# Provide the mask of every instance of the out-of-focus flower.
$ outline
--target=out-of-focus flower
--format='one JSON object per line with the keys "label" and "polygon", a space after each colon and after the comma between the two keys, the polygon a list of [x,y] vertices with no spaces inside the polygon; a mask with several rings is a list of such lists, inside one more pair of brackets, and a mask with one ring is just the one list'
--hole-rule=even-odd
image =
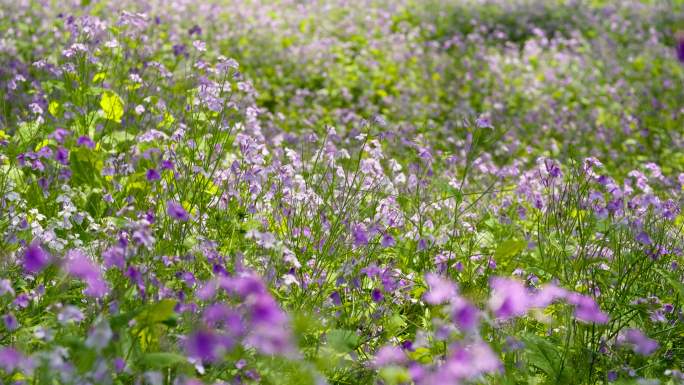
{"label": "out-of-focus flower", "polygon": [[603,324],[609,321],[608,315],[603,312],[596,303],[593,298],[576,293],[570,293],[567,297],[567,302],[575,306],[575,310],[574,314],[577,319],[585,322]]}
{"label": "out-of-focus flower", "polygon": [[622,344],[627,344],[631,345],[635,353],[645,356],[649,356],[658,349],[659,345],[657,341],[648,337],[641,331],[637,329],[627,329],[617,341]]}
{"label": "out-of-focus flower", "polygon": [[95,147],[95,143],[90,137],[86,136],[82,136],[77,139],[77,145],[86,147],[91,149]]}
{"label": "out-of-focus flower", "polygon": [[21,354],[15,349],[11,347],[4,347],[0,349],[0,366],[5,372],[10,373],[20,366],[23,358]]}
{"label": "out-of-focus flower", "polygon": [[525,314],[531,305],[530,297],[528,291],[520,281],[513,279],[498,277],[490,279],[490,285],[493,291],[489,301],[489,306],[495,316],[500,319],[507,319]]}
{"label": "out-of-focus flower", "polygon": [[424,294],[423,298],[428,304],[436,305],[444,303],[456,297],[457,293],[456,285],[447,279],[433,273],[429,273],[424,277],[430,289]]}
{"label": "out-of-focus flower", "polygon": [[86,346],[93,348],[99,351],[107,347],[113,336],[113,333],[109,324],[106,320],[101,320],[89,331],[88,336],[85,342]]}
{"label": "out-of-focus flower", "polygon": [[72,276],[80,279],[86,282],[87,288],[83,291],[86,295],[97,298],[100,298],[107,294],[109,288],[106,282],[103,278],[100,270],[87,255],[85,255],[82,251],[74,249],[69,251],[66,256],[65,267],[66,271]]}
{"label": "out-of-focus flower", "polygon": [[677,58],[680,62],[684,64],[684,32],[682,32],[677,35],[676,51],[677,57]]}
{"label": "out-of-focus flower", "polygon": [[26,248],[24,255],[23,265],[25,270],[31,273],[38,273],[44,269],[49,262],[51,258],[49,254],[37,243],[34,242]]}
{"label": "out-of-focus flower", "polygon": [[474,330],[478,324],[480,313],[478,308],[468,301],[460,297],[452,301],[454,305],[454,309],[452,313],[452,318],[459,328],[466,331]]}
{"label": "out-of-focus flower", "polygon": [[373,362],[374,367],[381,367],[396,364],[400,364],[404,363],[407,359],[406,353],[400,348],[395,346],[388,345],[382,347],[375,355]]}
{"label": "out-of-focus flower", "polygon": [[7,330],[12,331],[16,330],[19,326],[18,320],[16,318],[13,313],[8,313],[2,317],[4,325]]}
{"label": "out-of-focus flower", "polygon": [[217,357],[217,351],[218,345],[216,336],[211,332],[207,330],[198,330],[189,336],[186,341],[186,351],[191,358],[199,359],[208,362],[214,361]]}

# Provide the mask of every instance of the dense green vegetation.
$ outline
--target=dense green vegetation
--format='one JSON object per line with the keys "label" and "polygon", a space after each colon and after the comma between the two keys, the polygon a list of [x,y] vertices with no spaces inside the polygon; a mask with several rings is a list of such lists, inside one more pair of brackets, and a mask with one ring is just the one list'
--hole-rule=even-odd
{"label": "dense green vegetation", "polygon": [[215,1],[0,1],[0,384],[420,384],[683,384],[684,214],[684,34],[684,1],[497,0]]}

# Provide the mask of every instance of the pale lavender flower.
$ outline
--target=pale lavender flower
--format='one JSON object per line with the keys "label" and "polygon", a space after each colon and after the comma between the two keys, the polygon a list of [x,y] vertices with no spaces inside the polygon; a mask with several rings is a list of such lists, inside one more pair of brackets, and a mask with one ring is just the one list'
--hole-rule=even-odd
{"label": "pale lavender flower", "polygon": [[490,285],[493,290],[489,302],[489,306],[496,318],[507,319],[518,316],[524,315],[532,305],[528,291],[521,282],[513,279],[499,277],[495,277],[490,280]]}
{"label": "pale lavender flower", "polygon": [[102,276],[99,267],[95,265],[91,259],[81,251],[75,249],[69,251],[66,256],[65,266],[67,273],[86,282],[87,288],[83,291],[86,295],[97,298],[100,298],[107,294],[109,288]]}
{"label": "pale lavender flower", "polygon": [[658,349],[659,345],[657,341],[648,337],[641,331],[637,329],[628,329],[622,333],[622,337],[619,342],[631,345],[635,353],[645,356],[649,356]]}
{"label": "pale lavender flower", "polygon": [[21,354],[15,349],[11,347],[2,347],[0,350],[0,366],[6,373],[11,373],[21,365],[23,358]]}
{"label": "pale lavender flower", "polygon": [[423,298],[428,304],[436,305],[444,303],[456,297],[457,293],[456,285],[450,281],[434,273],[429,273],[424,277],[430,289],[424,294]]}

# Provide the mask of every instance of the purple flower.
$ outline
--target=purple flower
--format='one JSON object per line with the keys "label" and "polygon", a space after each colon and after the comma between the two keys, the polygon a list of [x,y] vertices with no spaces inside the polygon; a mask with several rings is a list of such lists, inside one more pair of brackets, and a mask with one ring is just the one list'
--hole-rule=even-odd
{"label": "purple flower", "polygon": [[78,323],[84,320],[85,316],[80,309],[72,305],[68,305],[59,313],[57,317],[58,321],[62,324],[66,324],[72,322]]}
{"label": "purple flower", "polygon": [[182,55],[187,56],[187,50],[185,45],[183,44],[176,44],[172,46],[174,56],[178,56]]}
{"label": "purple flower", "polygon": [[562,173],[558,164],[558,163],[551,159],[545,158],[544,161],[545,168],[547,172],[552,179],[560,177]]}
{"label": "purple flower", "polygon": [[395,239],[389,234],[384,234],[381,241],[381,245],[384,247],[390,247],[395,245]]}
{"label": "purple flower", "polygon": [[489,118],[485,116],[481,116],[476,119],[475,123],[477,128],[488,128],[492,129],[494,128]]}
{"label": "purple flower", "polygon": [[459,298],[455,303],[454,310],[452,314],[452,317],[455,323],[463,330],[469,331],[474,329],[477,327],[479,318],[479,312],[478,308],[465,299]]}
{"label": "purple flower", "polygon": [[376,288],[371,291],[371,297],[374,302],[380,302],[383,300],[384,296],[381,290],[380,290]]}
{"label": "purple flower", "polygon": [[567,297],[567,302],[575,306],[575,310],[574,315],[578,320],[590,323],[606,324],[609,320],[609,316],[604,313],[601,310],[594,300],[593,298],[576,293],[570,293]]}
{"label": "purple flower", "polygon": [[1,318],[3,318],[3,322],[7,330],[12,331],[16,330],[19,326],[19,324],[16,318],[12,313],[8,313]]}
{"label": "purple flower", "polygon": [[648,337],[644,333],[637,329],[627,329],[624,333],[621,339],[624,340],[620,342],[632,345],[634,352],[641,355],[645,356],[649,356],[658,349],[659,345],[657,341]]}
{"label": "purple flower", "polygon": [[532,300],[534,307],[544,308],[546,307],[558,299],[563,299],[568,295],[568,291],[553,284],[548,284],[543,286],[542,286],[540,290],[535,294]]}
{"label": "purple flower", "polygon": [[429,273],[424,277],[429,287],[429,291],[424,294],[423,298],[428,304],[436,305],[444,303],[456,297],[457,290],[456,286],[452,282],[433,273]]}
{"label": "purple flower", "polygon": [[390,365],[395,364],[399,364],[404,363],[407,359],[406,353],[400,348],[393,346],[383,346],[376,354],[373,363],[375,367],[381,367]]}
{"label": "purple flower", "polygon": [[676,48],[677,58],[680,62],[684,64],[684,34],[681,34],[678,36]]}
{"label": "purple flower", "polygon": [[160,173],[155,169],[149,169],[146,173],[146,177],[148,181],[152,181],[159,180],[161,177]]}
{"label": "purple flower", "polygon": [[70,250],[66,256],[66,271],[72,276],[85,281],[87,286],[84,292],[86,295],[97,298],[100,298],[106,295],[109,289],[106,283],[102,277],[100,269],[91,261],[91,259],[82,252],[78,250]]}
{"label": "purple flower", "polygon": [[651,238],[649,236],[645,231],[640,231],[635,238],[637,242],[641,243],[643,245],[647,246],[652,244]]}
{"label": "purple flower", "polygon": [[163,160],[161,163],[161,169],[164,170],[173,170],[174,168],[174,163],[170,160]]}
{"label": "purple flower", "polygon": [[47,137],[55,139],[55,141],[59,143],[63,143],[66,137],[67,136],[71,134],[71,132],[62,128],[57,128]]}
{"label": "purple flower", "polygon": [[471,379],[483,374],[497,372],[502,370],[502,365],[496,353],[484,342],[476,342],[467,346],[456,346],[444,365],[442,365],[437,373],[433,383],[461,383],[460,380]]}
{"label": "purple flower", "polygon": [[230,331],[231,335],[241,335],[244,331],[244,326],[239,313],[224,304],[212,304],[203,312],[203,320],[208,326],[216,328],[221,327],[226,330]]}
{"label": "purple flower", "polygon": [[122,358],[118,357],[114,359],[113,363],[116,373],[122,373],[124,370],[126,366],[126,364],[124,360]]}
{"label": "purple flower", "polygon": [[185,347],[187,352],[190,357],[204,361],[210,362],[216,359],[216,351],[218,347],[216,337],[212,332],[205,330],[198,330],[187,338]]}
{"label": "purple flower", "polygon": [[368,235],[366,228],[363,224],[355,224],[352,229],[352,233],[354,240],[354,245],[358,247],[366,246],[369,240]]}
{"label": "purple flower", "polygon": [[86,136],[82,136],[77,139],[77,145],[80,146],[84,146],[91,149],[95,147],[95,143],[94,142],[90,137]]}
{"label": "purple flower", "polygon": [[14,289],[13,289],[11,281],[8,279],[2,279],[4,280],[0,280],[0,296],[5,294],[8,293],[13,296],[15,293]]}
{"label": "purple flower", "polygon": [[493,291],[489,301],[489,306],[496,318],[507,319],[513,317],[520,316],[526,313],[529,308],[532,304],[527,290],[522,283],[516,280],[512,279],[497,277],[493,277],[490,282]]}
{"label": "purple flower", "polygon": [[13,302],[13,304],[21,308],[25,308],[28,307],[30,300],[27,294],[23,293],[19,295],[18,295]]}
{"label": "purple flower", "polygon": [[334,291],[329,296],[335,306],[340,306],[341,304],[341,299],[340,295],[338,291]]}
{"label": "purple flower", "polygon": [[176,220],[182,221],[184,222],[189,220],[189,216],[186,210],[178,203],[174,201],[167,201],[167,214],[172,218]]}
{"label": "purple flower", "polygon": [[113,246],[106,250],[102,255],[104,263],[107,268],[116,267],[123,271],[125,264],[124,249],[117,246]]}
{"label": "purple flower", "polygon": [[43,270],[50,260],[50,256],[38,243],[33,243],[28,246],[24,254],[24,259],[23,264],[25,270],[31,273],[38,273]]}
{"label": "purple flower", "polygon": [[85,344],[88,347],[93,348],[99,351],[107,347],[112,339],[113,337],[113,333],[109,324],[107,321],[101,321],[96,325],[90,329]]}
{"label": "purple flower", "polygon": [[68,165],[68,160],[69,154],[68,150],[63,147],[59,147],[55,153],[55,160],[64,165]]}
{"label": "purple flower", "polygon": [[194,34],[201,35],[202,33],[202,29],[198,25],[194,25],[191,29],[188,30],[188,34],[191,36]]}
{"label": "purple flower", "polygon": [[5,372],[9,373],[13,372],[16,368],[20,366],[23,359],[21,354],[13,348],[9,347],[0,348],[0,366]]}

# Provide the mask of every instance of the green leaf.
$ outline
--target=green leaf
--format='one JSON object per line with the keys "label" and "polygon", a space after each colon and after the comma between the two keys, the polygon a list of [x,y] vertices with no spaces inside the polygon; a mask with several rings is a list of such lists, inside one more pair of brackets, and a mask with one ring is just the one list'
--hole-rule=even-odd
{"label": "green leaf", "polygon": [[547,375],[551,379],[555,381],[554,384],[566,384],[571,383],[571,379],[569,375],[574,372],[571,361],[566,360],[562,362],[562,353],[558,351],[558,347],[551,342],[543,338],[533,334],[528,334],[523,338],[526,348],[526,355],[529,365],[536,367]]}
{"label": "green leaf", "polygon": [[70,154],[70,161],[72,172],[72,182],[77,185],[81,186],[85,185],[94,186],[99,186],[101,183],[101,171],[103,166],[103,162],[95,152],[83,147],[73,148]]}
{"label": "green leaf", "polygon": [[515,239],[509,239],[499,244],[494,253],[494,258],[498,261],[505,260],[510,258],[516,255],[525,250],[527,246],[527,242]]}
{"label": "green leaf", "polygon": [[147,326],[162,322],[170,318],[175,314],[174,309],[176,305],[176,300],[170,299],[164,299],[159,302],[149,305],[135,318],[139,325],[143,326]]}
{"label": "green leaf", "polygon": [[60,106],[59,102],[55,101],[51,101],[49,104],[48,108],[48,112],[52,115],[56,117],[58,117],[58,115],[60,110]]}
{"label": "green leaf", "polygon": [[187,359],[183,356],[178,354],[165,352],[153,352],[149,353],[146,353],[142,356],[141,361],[142,365],[149,368],[160,369],[169,367],[173,367],[187,362]]}
{"label": "green leaf", "polygon": [[124,104],[122,100],[115,92],[108,90],[103,92],[100,104],[105,118],[120,123],[124,112]]}
{"label": "green leaf", "polygon": [[680,297],[684,297],[684,284],[675,279],[664,271],[660,269],[655,270],[672,286],[672,288],[679,292]]}
{"label": "green leaf", "polygon": [[406,327],[406,317],[399,314],[395,314],[388,318],[384,325],[387,333],[391,335],[395,335],[399,333],[403,329]]}
{"label": "green leaf", "polygon": [[408,383],[411,379],[407,369],[402,367],[394,366],[388,366],[390,367],[385,367],[380,370],[379,374],[384,380],[388,384],[401,384]]}
{"label": "green leaf", "polygon": [[360,341],[359,336],[355,333],[353,331],[340,329],[332,329],[327,334],[327,340],[331,347],[333,347],[336,351],[345,353],[354,350],[358,345]]}

